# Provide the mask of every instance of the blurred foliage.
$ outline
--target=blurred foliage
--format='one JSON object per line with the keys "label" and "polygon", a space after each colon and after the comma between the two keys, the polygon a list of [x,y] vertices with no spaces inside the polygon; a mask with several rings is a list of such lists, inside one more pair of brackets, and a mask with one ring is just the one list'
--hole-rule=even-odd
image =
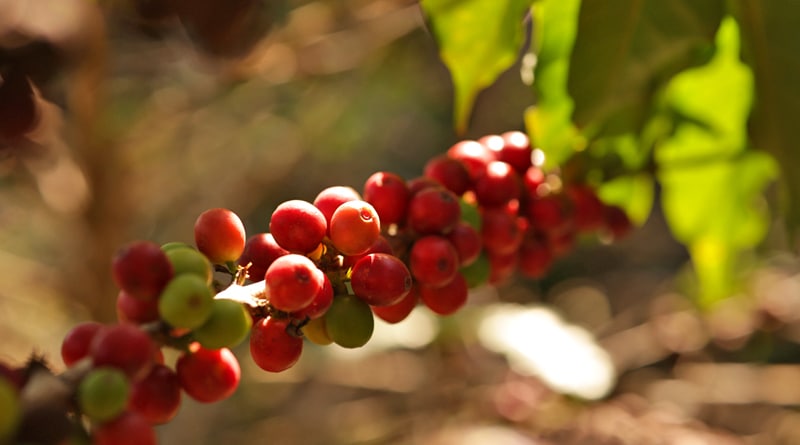
{"label": "blurred foliage", "polygon": [[[374,171],[391,170],[409,179],[419,175],[426,161],[458,140],[525,128],[547,157],[547,168],[560,169],[567,181],[585,180],[599,186],[602,199],[625,206],[640,227],[630,239],[608,246],[583,241],[544,278],[476,290],[465,313],[445,319],[426,317],[385,330],[373,347],[356,352],[308,346],[297,369],[273,376],[256,369],[242,349],[245,382],[232,400],[212,406],[187,401],[175,422],[158,429],[164,443],[257,443],[267,438],[283,444],[515,444],[796,443],[800,341],[800,267],[788,241],[800,220],[793,120],[798,114],[798,8],[788,2],[615,0],[444,1],[386,0],[236,0],[221,14],[211,2],[143,0],[0,0],[0,74],[11,67],[25,72],[35,87],[36,125],[24,138],[0,141],[0,330],[2,359],[20,363],[33,351],[57,358],[62,334],[79,319],[114,320],[116,293],[108,270],[113,251],[131,239],[192,242],[193,219],[207,207],[228,207],[241,215],[250,234],[265,231],[273,208],[286,199],[311,199],[327,185],[359,186]],[[521,335],[539,361],[526,368],[509,350],[493,349],[479,335],[486,312],[511,302],[538,316]],[[613,371],[603,396],[581,394],[552,380],[551,371],[576,384],[595,368]]]}

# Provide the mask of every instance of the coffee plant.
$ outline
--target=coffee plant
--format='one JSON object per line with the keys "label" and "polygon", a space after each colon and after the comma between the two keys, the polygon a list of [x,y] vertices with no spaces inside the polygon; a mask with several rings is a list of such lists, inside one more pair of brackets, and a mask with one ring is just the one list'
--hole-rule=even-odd
{"label": "coffee plant", "polygon": [[[81,321],[62,340],[60,361],[34,354],[25,364],[0,363],[0,444],[52,444],[145,445],[157,443],[156,426],[172,422],[186,397],[200,403],[221,402],[235,394],[243,376],[236,347],[244,343],[254,364],[265,373],[282,373],[296,365],[307,348],[362,348],[372,340],[376,321],[400,325],[417,309],[447,319],[469,306],[475,289],[543,279],[581,243],[609,245],[631,234],[660,205],[672,236],[685,247],[691,259],[694,305],[708,311],[742,289],[747,258],[771,236],[793,247],[800,216],[793,144],[800,105],[798,44],[793,32],[800,24],[800,8],[784,2],[617,0],[606,2],[570,0],[411,1],[452,78],[455,141],[434,151],[413,178],[387,168],[370,175],[363,183],[326,186],[315,195],[287,200],[272,208],[268,220],[249,234],[241,217],[229,207],[212,207],[196,215],[190,242],[139,238],[122,243],[106,261],[114,293],[117,322]],[[61,107],[79,130],[97,116],[86,89],[99,74],[86,68],[104,52],[95,39],[121,23],[149,36],[181,35],[198,56],[222,65],[252,54],[289,20],[293,2],[246,0],[225,3],[154,0],[102,1],[71,0],[76,22],[71,29],[45,26],[20,0],[0,4],[0,16],[17,17],[17,22],[0,25],[0,149],[5,159],[26,159],[26,150],[39,147],[37,131],[52,123],[52,109]],[[479,96],[514,65],[534,96],[517,127],[466,138]],[[92,130],[86,130],[82,143],[92,146]]]}

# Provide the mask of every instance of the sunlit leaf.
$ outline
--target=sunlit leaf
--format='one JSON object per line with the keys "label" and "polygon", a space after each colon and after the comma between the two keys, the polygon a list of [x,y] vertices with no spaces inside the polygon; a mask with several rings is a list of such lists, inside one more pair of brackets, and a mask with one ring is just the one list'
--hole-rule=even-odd
{"label": "sunlit leaf", "polygon": [[737,24],[730,18],[723,22],[717,37],[717,53],[707,65],[685,71],[674,78],[665,92],[665,105],[675,113],[687,117],[676,121],[675,131],[672,137],[659,146],[656,153],[663,193],[664,212],[674,236],[689,248],[699,281],[701,302],[708,304],[729,295],[735,283],[736,256],[743,251],[753,247],[763,239],[769,224],[762,195],[764,186],[776,176],[773,159],[764,153],[747,150],[748,144],[746,123],[752,103],[752,73],[739,59],[739,37]]}
{"label": "sunlit leaf", "polygon": [[596,0],[582,2],[578,23],[578,31],[572,53],[568,82],[568,89],[575,102],[573,118],[579,128],[585,128],[592,134],[619,134],[638,129],[644,124],[651,99],[658,86],[683,69],[702,63],[706,58],[720,20],[725,12],[724,0]]}
{"label": "sunlit leaf", "polygon": [[450,71],[455,90],[454,107],[456,131],[461,134],[466,130],[473,105],[478,93],[493,83],[499,75],[513,65],[517,58],[525,39],[524,17],[534,0],[422,0],[421,5],[428,18],[433,35],[439,46],[440,56]]}
{"label": "sunlit leaf", "polygon": [[624,209],[626,213],[633,223],[637,225],[642,225],[650,215],[653,206],[654,198],[654,181],[652,175],[645,173],[640,173],[621,176],[605,182],[601,184],[598,190],[598,195],[605,203],[619,206]]}
{"label": "sunlit leaf", "polygon": [[572,123],[573,102],[567,91],[567,78],[570,66],[570,55],[575,38],[580,0],[541,0],[535,4],[533,10],[534,24],[534,50],[537,58],[533,85],[537,100],[537,104],[526,111],[525,119],[527,129],[537,147],[543,150],[546,156],[546,166],[560,165],[575,151],[584,148],[586,143]]}
{"label": "sunlit leaf", "polygon": [[731,2],[742,31],[742,44],[746,62],[752,66],[755,78],[756,101],[751,119],[751,137],[756,148],[763,149],[774,155],[782,169],[781,179],[786,193],[784,203],[788,226],[794,239],[800,237],[800,178],[795,167],[800,164],[800,158],[798,154],[800,102],[800,41],[797,34],[800,27],[800,2],[754,1],[738,0]]}

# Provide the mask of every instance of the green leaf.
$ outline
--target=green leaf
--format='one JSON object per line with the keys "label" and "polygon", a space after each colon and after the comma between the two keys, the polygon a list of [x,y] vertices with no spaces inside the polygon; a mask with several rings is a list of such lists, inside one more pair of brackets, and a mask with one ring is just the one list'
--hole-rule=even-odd
{"label": "green leaf", "polygon": [[654,198],[654,181],[652,176],[647,173],[640,173],[621,176],[602,183],[598,189],[598,194],[603,202],[619,206],[624,209],[631,221],[636,225],[642,225],[650,215],[653,206]]}
{"label": "green leaf", "polygon": [[533,11],[535,35],[533,44],[537,59],[534,74],[534,90],[537,97],[537,104],[526,111],[525,118],[527,130],[534,144],[545,153],[545,167],[561,165],[576,151],[582,150],[586,145],[586,141],[572,123],[573,102],[567,91],[567,78],[570,67],[570,57],[577,30],[577,22],[580,5],[580,0],[541,0],[534,5]]}
{"label": "green leaf", "polygon": [[731,4],[742,31],[742,44],[745,61],[754,69],[756,101],[750,124],[752,142],[758,148],[768,151],[778,160],[782,169],[781,180],[785,194],[784,211],[790,235],[797,240],[800,236],[800,178],[795,169],[800,163],[797,147],[800,139],[800,126],[798,122],[800,111],[800,41],[797,34],[800,27],[800,2],[784,1],[757,1],[735,0]]}
{"label": "green leaf", "polygon": [[450,71],[455,91],[454,117],[456,131],[462,135],[466,130],[473,105],[478,93],[493,83],[499,75],[513,65],[517,59],[524,41],[524,32],[523,19],[534,0],[421,0],[421,5],[429,20],[433,35],[439,46],[441,58]]}
{"label": "green leaf", "polygon": [[748,150],[746,123],[751,108],[753,83],[752,73],[739,59],[739,36],[736,22],[729,18],[721,24],[717,39],[717,53],[707,65],[687,70],[673,78],[664,94],[664,105],[672,116],[676,116],[674,134],[655,149],[659,180],[662,184],[664,212],[674,237],[688,246],[699,282],[699,297],[702,304],[708,306],[732,293],[736,282],[737,260],[740,254],[758,244],[765,236],[768,225],[767,211],[762,194],[767,183],[775,178],[776,167],[772,158],[765,153]]}
{"label": "green leaf", "polygon": [[575,103],[573,119],[578,127],[586,130],[590,136],[601,134],[621,134],[640,129],[646,120],[651,100],[655,91],[673,75],[684,69],[706,61],[716,30],[725,10],[724,0],[618,0],[590,1],[582,2],[578,24],[578,31],[572,52],[568,83],[568,89]]}

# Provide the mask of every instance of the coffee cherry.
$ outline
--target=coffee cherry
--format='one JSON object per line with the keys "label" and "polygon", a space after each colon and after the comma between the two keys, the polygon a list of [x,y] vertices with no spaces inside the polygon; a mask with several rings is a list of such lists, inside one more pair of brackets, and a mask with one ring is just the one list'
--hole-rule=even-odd
{"label": "coffee cherry", "polygon": [[95,336],[90,346],[90,354],[95,367],[107,366],[116,368],[122,371],[132,380],[137,380],[147,374],[152,366],[157,348],[150,336],[136,326],[128,324],[121,324],[103,327]]}
{"label": "coffee cherry", "polygon": [[459,263],[461,267],[467,266],[476,260],[482,251],[483,243],[481,235],[473,226],[463,221],[459,221],[450,233],[446,237],[454,246],[458,254]]}
{"label": "coffee cherry", "polygon": [[313,205],[319,209],[325,217],[326,223],[329,227],[332,215],[339,206],[345,202],[362,199],[361,195],[354,188],[345,186],[332,186],[324,189],[317,195],[313,201]]}
{"label": "coffee cherry", "polygon": [[598,229],[602,227],[605,221],[605,205],[591,188],[585,185],[576,184],[566,188],[566,194],[570,198],[572,205],[572,216],[574,225],[578,230],[586,232]]}
{"label": "coffee cherry", "polygon": [[116,310],[118,321],[127,323],[140,324],[158,320],[160,316],[158,308],[158,300],[143,300],[132,297],[126,292],[121,289],[117,296],[116,305]]}
{"label": "coffee cherry", "polygon": [[510,279],[514,274],[517,268],[519,260],[519,251],[513,251],[509,253],[496,253],[489,251],[487,254],[490,270],[488,282],[495,285],[501,285]]}
{"label": "coffee cherry", "polygon": [[522,275],[531,278],[539,278],[543,277],[550,267],[554,259],[554,256],[546,242],[535,237],[527,237],[523,242],[519,252],[519,262],[518,266]]}
{"label": "coffee cherry", "polygon": [[265,278],[269,301],[274,308],[286,312],[292,312],[301,310],[311,304],[324,285],[324,275],[308,257],[296,254],[288,254],[275,260],[266,271]]}
{"label": "coffee cherry", "polygon": [[64,364],[69,367],[84,358],[89,356],[92,342],[96,336],[104,326],[100,322],[88,321],[78,324],[69,330],[62,341],[60,353]]}
{"label": "coffee cherry", "polygon": [[249,279],[255,282],[263,280],[267,269],[276,258],[291,253],[282,247],[275,241],[274,236],[270,233],[260,233],[250,237],[246,242],[245,249],[237,262],[240,266],[244,267],[249,265],[248,274]]}
{"label": "coffee cherry", "polygon": [[473,140],[462,140],[452,145],[446,152],[449,157],[461,161],[465,166],[470,175],[473,182],[480,176],[481,176],[489,163],[497,160],[496,155],[489,148],[477,141]]}
{"label": "coffee cherry", "polygon": [[443,286],[435,288],[428,287],[423,285],[419,286],[419,292],[420,298],[424,305],[436,314],[445,316],[453,314],[463,307],[467,301],[468,295],[468,287],[466,281],[462,274],[457,274],[452,280]]}
{"label": "coffee cherry", "polygon": [[517,173],[521,175],[525,173],[528,168],[532,166],[532,148],[527,134],[519,131],[509,131],[501,134],[503,145],[497,152],[496,150],[498,160],[505,162],[511,165]]}
{"label": "coffee cherry", "polygon": [[194,339],[207,349],[231,348],[242,342],[248,334],[252,325],[252,318],[241,303],[224,299],[214,299],[210,316],[204,323],[193,331]]}
{"label": "coffee cherry", "polygon": [[372,336],[374,329],[374,317],[369,305],[361,299],[353,295],[338,295],[334,297],[334,302],[325,315],[326,330],[330,338],[338,345],[345,348],[357,348],[366,344]]}
{"label": "coffee cherry", "polygon": [[231,210],[223,208],[213,208],[205,211],[199,215],[194,224],[194,237],[197,248],[214,264],[223,264],[237,260],[243,251],[246,239],[245,228],[239,216]]}
{"label": "coffee cherry", "polygon": [[381,232],[381,220],[375,208],[366,201],[355,200],[344,203],[338,207],[331,218],[330,237],[334,247],[344,255],[360,255],[367,251],[379,237]]}
{"label": "coffee cherry", "polygon": [[435,235],[429,235],[420,238],[415,241],[411,249],[409,259],[409,267],[413,277],[422,284],[431,287],[443,286],[455,277],[459,268],[457,251],[450,241],[443,237]]}
{"label": "coffee cherry", "polygon": [[108,422],[102,423],[95,428],[92,433],[92,441],[93,445],[157,445],[157,437],[155,431],[151,425],[144,417],[137,413],[128,411]]}
{"label": "coffee cherry", "polygon": [[257,322],[253,327],[250,339],[250,353],[254,361],[261,369],[271,372],[280,372],[293,366],[301,356],[303,344],[302,338],[292,335],[288,332],[289,320],[271,317],[267,317]]}
{"label": "coffee cherry", "polygon": [[162,364],[158,364],[153,367],[148,375],[132,385],[129,398],[128,408],[142,416],[151,424],[163,424],[169,422],[178,412],[181,401],[181,387],[177,374],[170,368]]}
{"label": "coffee cherry", "polygon": [[518,217],[504,210],[496,208],[493,208],[484,210],[482,217],[481,242],[487,251],[502,254],[510,253],[518,249],[523,239],[523,231]]}
{"label": "coffee cherry", "polygon": [[401,299],[393,304],[385,306],[373,306],[372,308],[373,314],[387,323],[396,324],[406,319],[417,305],[419,301],[419,293],[418,286],[412,285],[408,293]]}
{"label": "coffee cherry", "polygon": [[190,351],[184,353],[177,358],[175,370],[183,390],[194,400],[205,403],[221,401],[231,396],[238,386],[241,376],[240,366],[236,358],[228,348],[214,349],[206,349],[195,343]]}
{"label": "coffee cherry", "polygon": [[365,182],[363,189],[363,199],[374,207],[383,225],[388,226],[392,224],[400,224],[405,220],[406,209],[410,193],[408,186],[405,180],[397,174],[388,172],[377,172],[370,176]]}
{"label": "coffee cherry", "polygon": [[130,391],[128,378],[121,370],[110,367],[99,367],[89,372],[81,381],[77,390],[77,399],[81,412],[95,422],[101,423],[113,419],[122,413],[126,408]]}
{"label": "coffee cherry", "polygon": [[521,181],[518,173],[507,163],[500,161],[493,161],[488,163],[485,169],[475,180],[474,189],[477,200],[480,205],[487,207],[494,207],[503,205],[509,201],[520,197],[521,189]]}
{"label": "coffee cherry", "polygon": [[462,162],[450,157],[445,154],[442,154],[432,158],[425,164],[423,172],[425,176],[436,180],[457,196],[460,196],[472,187],[472,181],[466,167]]}
{"label": "coffee cherry", "polygon": [[301,329],[304,337],[313,343],[322,346],[331,344],[334,341],[329,337],[324,316],[318,318],[309,320]]}
{"label": "coffee cherry", "polygon": [[569,222],[567,211],[561,196],[557,195],[547,195],[528,202],[525,211],[531,227],[544,232],[555,232],[564,228]]}
{"label": "coffee cherry", "polygon": [[461,216],[461,207],[458,197],[452,192],[442,187],[430,187],[419,192],[413,196],[408,206],[408,226],[421,235],[436,234],[448,234],[459,220]]}
{"label": "coffee cherry", "polygon": [[135,241],[128,244],[116,252],[112,261],[112,277],[117,286],[133,297],[145,300],[155,300],[174,275],[172,265],[164,252],[158,244],[148,241]]}
{"label": "coffee cherry", "polygon": [[165,253],[171,264],[175,275],[188,273],[197,275],[205,280],[208,285],[212,284],[213,274],[213,267],[211,263],[205,255],[193,248],[188,247],[176,247],[166,250]]}
{"label": "coffee cherry", "polygon": [[613,240],[621,239],[629,234],[633,227],[631,220],[622,208],[617,206],[607,205],[604,213],[605,223],[605,227],[607,231],[611,236]]}
{"label": "coffee cherry", "polygon": [[323,273],[323,285],[313,299],[309,305],[297,311],[291,312],[291,317],[297,320],[314,319],[321,317],[328,309],[332,303],[334,295],[334,292],[332,284],[329,278]]}
{"label": "coffee cherry", "polygon": [[212,292],[204,278],[194,274],[181,274],[172,279],[162,293],[158,307],[162,319],[172,326],[177,328],[194,329],[199,327],[207,321],[211,314],[214,300]]}
{"label": "coffee cherry", "polygon": [[385,306],[394,304],[404,297],[410,290],[412,283],[412,277],[406,265],[397,257],[383,253],[369,254],[361,259],[353,266],[351,274],[351,284],[354,294],[372,306]]}
{"label": "coffee cherry", "polygon": [[269,230],[278,244],[283,248],[293,253],[304,254],[311,252],[322,242],[327,230],[326,218],[320,210],[311,203],[303,200],[291,200],[281,203],[273,212],[269,224]]}

